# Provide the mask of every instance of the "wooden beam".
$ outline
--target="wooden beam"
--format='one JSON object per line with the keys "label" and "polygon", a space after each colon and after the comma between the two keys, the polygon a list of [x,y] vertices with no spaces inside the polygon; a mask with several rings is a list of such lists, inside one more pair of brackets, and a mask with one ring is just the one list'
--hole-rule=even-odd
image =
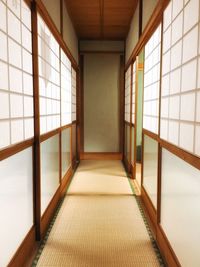
{"label": "wooden beam", "polygon": [[142,24],[143,20],[143,0],[139,0],[139,39],[142,34],[142,32],[143,22]]}
{"label": "wooden beam", "polygon": [[14,145],[10,146],[7,148],[0,150],[0,161],[4,160],[9,157],[15,155],[15,154],[20,152],[29,147],[33,146],[34,142],[34,138],[31,138],[31,139],[24,141]]}
{"label": "wooden beam", "polygon": [[120,75],[119,79],[120,85],[120,97],[119,101],[120,105],[120,130],[119,128],[120,134],[120,151],[122,154],[123,156],[124,152],[124,96],[125,98],[124,91],[125,87],[124,70],[124,63],[125,59],[124,56],[121,55],[120,58]]}

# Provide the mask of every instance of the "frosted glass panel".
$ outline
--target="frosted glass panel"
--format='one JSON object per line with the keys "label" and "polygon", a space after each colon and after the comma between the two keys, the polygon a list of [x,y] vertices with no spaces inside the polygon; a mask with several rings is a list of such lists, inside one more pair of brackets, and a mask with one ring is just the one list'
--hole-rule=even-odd
{"label": "frosted glass panel", "polygon": [[135,128],[133,127],[131,128],[132,134],[132,141],[131,154],[132,156],[131,155],[132,165],[134,163],[135,155]]}
{"label": "frosted glass panel", "polygon": [[59,135],[55,135],[57,136],[52,137],[45,141],[41,144],[41,214],[43,214],[52,198],[54,195],[59,185]]}
{"label": "frosted glass panel", "polygon": [[162,157],[162,175],[161,206],[161,225],[172,247],[180,262],[181,266],[192,266],[196,267],[200,266],[200,252],[199,254],[200,240],[199,238],[200,234],[200,206],[197,204],[200,200],[200,171],[196,169],[163,148]]}
{"label": "frosted glass panel", "polygon": [[126,159],[130,164],[130,127],[131,126],[125,125],[125,145],[124,150]]}
{"label": "frosted glass panel", "polygon": [[76,149],[77,151],[76,142],[76,124],[72,124],[72,159],[76,160],[76,156],[77,152]]}
{"label": "frosted glass panel", "polygon": [[71,136],[70,131],[71,133],[71,128],[68,128],[62,131],[62,179],[68,170],[70,166],[71,162]]}
{"label": "frosted glass panel", "polygon": [[32,162],[33,162],[32,155],[32,147],[25,150],[12,156],[7,159],[0,161],[0,213],[4,216],[1,216],[0,225],[0,249],[1,253],[0,262],[0,266],[7,266],[9,262],[25,237],[29,231],[33,224],[33,180],[32,173],[33,175]]}
{"label": "frosted glass panel", "polygon": [[[161,24],[159,26],[145,46],[145,51],[144,74],[144,102],[143,107],[144,105],[143,120],[143,128],[148,130],[157,134],[158,132],[158,128],[159,106],[159,94],[160,72],[160,54],[161,44],[160,46],[161,40]],[[166,62],[163,66],[167,66]]]}
{"label": "frosted glass panel", "polygon": [[144,135],[144,146],[143,165],[143,185],[149,196],[155,208],[157,209],[157,182],[158,162],[158,143],[154,140],[148,136]]}
{"label": "frosted glass panel", "polygon": [[[0,113],[1,137],[2,135],[0,147],[2,149],[6,147],[33,137],[33,128],[30,124],[30,131],[25,121],[25,117],[33,121],[33,88],[32,65],[32,46],[31,23],[31,14],[30,9],[23,0],[11,1],[13,0],[4,1],[0,0],[0,12],[1,16],[0,23]],[[5,129],[2,128],[4,124]]]}
{"label": "frosted glass panel", "polygon": [[[189,152],[200,156],[196,151],[199,149],[196,148],[197,142],[195,141],[198,134],[196,124],[200,122],[200,102],[198,97],[200,86],[200,66],[199,62],[200,44],[199,34],[200,30],[199,24],[200,20],[199,13],[199,0],[181,1],[183,0],[172,0],[164,12],[164,25],[168,25],[163,30],[163,38],[168,35],[168,31],[172,28],[171,34],[172,39],[169,38],[167,46],[168,50],[165,49],[166,45],[164,42],[163,46],[162,57],[163,58],[161,92],[161,117],[160,132],[161,138],[180,147]],[[170,60],[165,60],[169,58],[168,54],[172,54]],[[170,16],[172,20],[168,20]],[[169,104],[167,108],[167,100]],[[167,110],[169,111],[167,117]]]}

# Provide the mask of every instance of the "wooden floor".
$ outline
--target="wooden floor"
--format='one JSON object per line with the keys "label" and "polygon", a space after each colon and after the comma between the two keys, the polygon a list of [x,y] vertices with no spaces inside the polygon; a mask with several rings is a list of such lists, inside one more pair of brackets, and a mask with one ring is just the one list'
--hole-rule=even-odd
{"label": "wooden floor", "polygon": [[69,267],[84,266],[90,267],[99,266],[118,267],[139,266],[144,267],[161,266],[152,245],[135,197],[132,192],[121,162],[119,161],[82,161],[73,179],[58,215],[38,262],[36,266],[65,266]]}

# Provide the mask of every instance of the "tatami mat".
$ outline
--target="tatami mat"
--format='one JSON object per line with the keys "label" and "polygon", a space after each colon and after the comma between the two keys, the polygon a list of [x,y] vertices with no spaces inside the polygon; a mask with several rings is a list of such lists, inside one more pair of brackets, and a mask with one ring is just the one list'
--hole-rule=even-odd
{"label": "tatami mat", "polygon": [[118,267],[139,266],[143,267],[160,266],[158,259],[154,250],[135,198],[132,194],[132,191],[122,165],[120,161],[82,161],[77,170],[68,191],[49,236],[45,246],[38,261],[37,266],[63,266],[72,267],[83,266],[88,267],[99,266]]}

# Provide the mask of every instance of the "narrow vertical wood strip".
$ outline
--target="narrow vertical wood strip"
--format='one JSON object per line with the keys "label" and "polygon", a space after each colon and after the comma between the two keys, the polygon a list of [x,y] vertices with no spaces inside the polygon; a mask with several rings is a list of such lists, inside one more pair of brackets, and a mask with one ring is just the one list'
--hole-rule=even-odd
{"label": "narrow vertical wood strip", "polygon": [[63,0],[60,0],[60,31],[62,38],[63,36]]}
{"label": "narrow vertical wood strip", "polygon": [[139,39],[142,34],[143,20],[143,0],[140,0],[139,3]]}
{"label": "narrow vertical wood strip", "polygon": [[130,130],[130,137],[129,135],[130,139],[129,148],[129,153],[130,153],[129,157],[128,161],[129,159],[130,168],[129,172],[131,172],[132,155],[132,125],[131,127],[132,123],[132,91],[133,75],[133,64],[131,64],[131,79],[130,84],[131,88],[130,89],[130,127],[129,132]]}
{"label": "narrow vertical wood strip", "polygon": [[120,140],[119,151],[124,155],[124,122],[124,90],[125,86],[124,71],[124,56],[122,55],[120,55],[120,78],[119,76],[120,82],[120,97],[119,102],[120,100],[120,130],[119,128],[120,134]]}
{"label": "narrow vertical wood strip", "polygon": [[135,124],[134,129],[134,171],[133,178],[136,179],[136,171],[137,155],[137,111],[138,103],[137,99],[138,93],[138,66],[139,62],[138,61],[138,57],[137,57],[135,62],[136,66],[136,70],[135,75],[136,75],[135,82],[135,119],[134,126]]}
{"label": "narrow vertical wood strip", "polygon": [[32,38],[33,68],[33,72],[34,104],[34,221],[36,228],[36,239],[38,242],[41,238],[41,179],[40,156],[40,121],[39,98],[39,80],[38,57],[38,40],[37,17],[37,8],[35,0],[34,0],[31,7],[32,11]]}
{"label": "narrow vertical wood strip", "polygon": [[[158,166],[157,185],[157,224],[161,223],[160,222],[161,212],[161,182],[162,164],[162,149],[159,141],[158,148]],[[162,61],[163,43],[163,37],[162,39],[163,33],[163,18],[162,16],[161,29],[161,42],[160,61],[160,73],[159,92],[159,109],[158,128],[158,136],[160,139],[161,116],[161,97],[162,91],[161,93],[162,81]]]}
{"label": "narrow vertical wood strip", "polygon": [[84,56],[82,55],[80,55],[80,76],[79,74],[80,79],[77,94],[77,109],[78,113],[77,120],[77,125],[78,143],[78,157],[80,160],[80,154],[84,152],[84,102],[84,98],[83,94],[84,88],[83,89],[84,83],[83,79],[84,73]]}

